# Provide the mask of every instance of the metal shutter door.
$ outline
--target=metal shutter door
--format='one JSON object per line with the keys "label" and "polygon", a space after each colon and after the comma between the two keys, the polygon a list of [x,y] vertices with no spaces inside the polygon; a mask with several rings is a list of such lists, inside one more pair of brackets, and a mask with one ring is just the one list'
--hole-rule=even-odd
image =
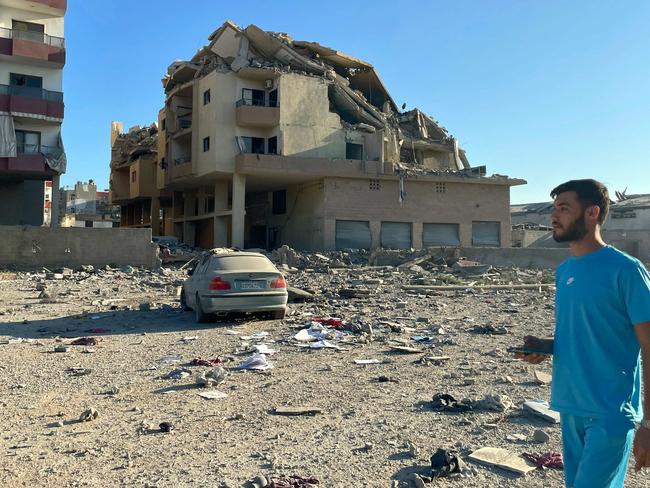
{"label": "metal shutter door", "polygon": [[423,247],[436,246],[460,246],[459,232],[459,228],[458,224],[425,224],[423,226]]}
{"label": "metal shutter door", "polygon": [[367,221],[355,221],[337,220],[336,222],[335,241],[336,249],[370,249],[371,245],[371,236],[369,222]]}
{"label": "metal shutter door", "polygon": [[472,227],[472,246],[481,246],[500,247],[500,222],[473,222]]}
{"label": "metal shutter door", "polygon": [[395,249],[408,249],[412,247],[411,238],[411,223],[393,222],[382,222],[381,227],[381,247]]}

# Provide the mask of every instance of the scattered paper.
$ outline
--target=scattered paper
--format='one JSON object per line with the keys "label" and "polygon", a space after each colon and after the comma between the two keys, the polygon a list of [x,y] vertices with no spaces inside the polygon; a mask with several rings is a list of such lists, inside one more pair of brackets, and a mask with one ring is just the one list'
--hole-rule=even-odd
{"label": "scattered paper", "polygon": [[278,351],[274,349],[270,349],[268,345],[264,343],[256,345],[253,345],[252,348],[255,352],[259,354],[263,354],[272,355],[278,352]]}
{"label": "scattered paper", "polygon": [[267,361],[265,354],[253,354],[253,355],[245,359],[243,363],[239,367],[239,369],[246,370],[267,370],[273,368],[273,365]]}
{"label": "scattered paper", "polygon": [[381,361],[377,359],[356,359],[355,358],[354,363],[360,365],[379,364],[381,363]]}

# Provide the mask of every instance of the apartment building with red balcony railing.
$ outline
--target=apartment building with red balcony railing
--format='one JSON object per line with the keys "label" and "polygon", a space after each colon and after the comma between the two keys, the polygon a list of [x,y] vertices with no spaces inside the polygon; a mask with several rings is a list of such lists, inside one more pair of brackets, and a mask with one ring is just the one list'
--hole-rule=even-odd
{"label": "apartment building with red balcony railing", "polygon": [[[0,225],[43,225],[44,181],[52,181],[53,188],[58,188],[60,175],[65,172],[66,162],[61,136],[61,127],[64,116],[64,102],[62,78],[66,57],[64,30],[64,17],[67,6],[66,0],[0,0]],[[52,202],[52,226],[58,223],[58,202]],[[58,191],[53,191],[53,199],[58,198]]]}

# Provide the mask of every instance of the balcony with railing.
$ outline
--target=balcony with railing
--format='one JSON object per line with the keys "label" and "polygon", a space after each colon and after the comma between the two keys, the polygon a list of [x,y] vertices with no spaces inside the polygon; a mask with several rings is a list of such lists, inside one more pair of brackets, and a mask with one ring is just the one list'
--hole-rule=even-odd
{"label": "balcony with railing", "polygon": [[49,35],[42,32],[38,32],[4,28],[0,27],[0,55],[15,56],[31,60],[49,67],[63,67],[66,58],[65,43],[64,38]]}
{"label": "balcony with railing", "polygon": [[17,146],[17,153],[16,157],[10,158],[0,158],[0,173],[8,172],[21,174],[25,176],[36,177],[47,177],[56,173],[47,166],[46,159],[58,159],[62,154],[64,149],[57,147],[39,144],[18,144]]}
{"label": "balcony with railing", "polygon": [[280,111],[278,102],[273,100],[242,98],[236,102],[236,121],[238,126],[247,127],[274,127],[279,125],[280,117]]}
{"label": "balcony with railing", "polygon": [[0,84],[0,111],[11,112],[17,115],[24,114],[27,116],[32,115],[37,115],[59,119],[63,119],[64,115],[63,92],[45,90],[40,88],[18,85],[4,85]]}

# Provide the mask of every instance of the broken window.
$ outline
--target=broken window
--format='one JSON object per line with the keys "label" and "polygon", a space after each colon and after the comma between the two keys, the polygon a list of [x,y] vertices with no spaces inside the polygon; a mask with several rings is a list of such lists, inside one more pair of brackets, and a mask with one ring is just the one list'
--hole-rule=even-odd
{"label": "broken window", "polygon": [[496,247],[500,247],[500,222],[475,222],[472,223],[472,245],[475,246]]}
{"label": "broken window", "polygon": [[243,145],[243,153],[264,154],[265,152],[265,141],[263,138],[253,137],[240,137]]}
{"label": "broken window", "polygon": [[277,149],[277,136],[275,136],[268,139],[268,154],[278,154]]}
{"label": "broken window", "polygon": [[369,189],[374,191],[378,191],[381,190],[381,185],[380,180],[376,179],[370,179],[369,182]]}
{"label": "broken window", "polygon": [[275,89],[269,92],[269,107],[277,107],[278,105],[278,91],[279,90]]}
{"label": "broken window", "polygon": [[336,220],[335,233],[335,245],[337,250],[348,249],[370,249],[371,245],[371,239],[370,226],[368,221],[358,221]]}
{"label": "broken window", "polygon": [[161,130],[166,130],[166,120],[164,117],[161,122]]}
{"label": "broken window", "polygon": [[423,226],[423,230],[422,239],[424,247],[439,246],[460,246],[459,231],[459,224],[449,223],[425,223]]}
{"label": "broken window", "polygon": [[411,232],[412,224],[409,222],[382,222],[380,235],[381,247],[392,249],[409,249],[412,247]]}
{"label": "broken window", "polygon": [[274,191],[272,197],[272,214],[277,215],[285,214],[287,210],[287,194],[286,190],[280,190],[278,191]]}
{"label": "broken window", "polygon": [[42,88],[42,83],[43,79],[42,77],[20,74],[14,73],[10,73],[10,85],[15,86],[23,86],[37,88]]}
{"label": "broken window", "polygon": [[135,183],[137,180],[137,171],[135,170],[131,172],[131,182]]}
{"label": "broken window", "polygon": [[41,133],[39,132],[31,131],[15,130],[16,138],[16,149],[18,154],[36,154],[40,152],[40,147]]}
{"label": "broken window", "polygon": [[203,137],[203,152],[205,152],[209,151],[210,145],[210,139],[209,137],[205,137],[204,139]]}
{"label": "broken window", "polygon": [[203,105],[205,105],[209,104],[211,100],[210,95],[210,89],[207,90],[203,92]]}
{"label": "broken window", "polygon": [[354,143],[346,143],[346,159],[359,160],[363,160],[363,145]]}
{"label": "broken window", "polygon": [[262,90],[243,88],[242,91],[242,98],[245,105],[261,106],[265,106],[265,92]]}

